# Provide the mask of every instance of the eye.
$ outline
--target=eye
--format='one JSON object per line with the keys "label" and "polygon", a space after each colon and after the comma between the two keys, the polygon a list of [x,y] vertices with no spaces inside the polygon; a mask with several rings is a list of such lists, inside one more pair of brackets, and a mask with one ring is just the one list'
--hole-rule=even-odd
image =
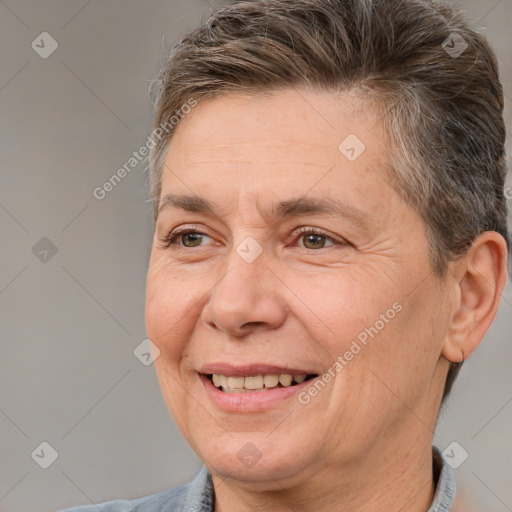
{"label": "eye", "polygon": [[[188,228],[175,230],[160,241],[160,247],[165,249],[173,247],[172,249],[200,247],[204,237],[210,238],[209,236],[195,229]],[[294,240],[305,240],[304,249],[316,250],[325,248],[325,241],[329,240],[331,245],[346,245],[346,243],[337,241],[332,237],[318,229],[309,227],[303,227],[296,230]]]}
{"label": "eye", "polygon": [[[332,245],[340,244],[340,242],[335,241],[332,237],[319,230],[315,228],[306,227],[302,227],[296,231],[296,235],[299,235],[297,240],[305,240],[305,249],[312,249],[312,250],[325,248],[325,240],[329,240],[334,243]],[[312,245],[309,247],[306,245],[308,244]]]}
{"label": "eye", "polygon": [[[173,245],[180,247],[191,248],[195,247],[199,247],[203,237],[209,237],[205,234],[190,228],[188,229],[184,229],[176,230],[172,232],[167,236],[161,240],[161,248],[169,248]],[[177,238],[181,238],[182,244],[176,242]]]}

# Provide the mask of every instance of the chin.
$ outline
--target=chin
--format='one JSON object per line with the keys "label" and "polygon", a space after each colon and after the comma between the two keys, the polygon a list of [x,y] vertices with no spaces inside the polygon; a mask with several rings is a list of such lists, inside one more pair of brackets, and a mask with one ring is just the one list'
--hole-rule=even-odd
{"label": "chin", "polygon": [[[266,433],[237,433],[231,436],[225,433],[216,439],[210,436],[204,437],[209,440],[207,445],[195,444],[194,448],[199,457],[212,473],[223,479],[228,478],[254,485],[262,484],[265,489],[282,489],[282,483],[277,483],[276,480],[289,480],[290,484],[299,483],[301,473],[308,473],[305,469],[311,466],[313,460],[304,449],[304,445],[299,438],[292,445],[290,436],[278,436]],[[284,437],[288,438],[286,443]]]}

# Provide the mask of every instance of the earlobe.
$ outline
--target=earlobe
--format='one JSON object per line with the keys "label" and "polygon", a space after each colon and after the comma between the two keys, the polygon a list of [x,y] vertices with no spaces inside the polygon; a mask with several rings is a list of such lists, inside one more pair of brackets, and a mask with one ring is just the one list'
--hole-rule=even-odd
{"label": "earlobe", "polygon": [[447,359],[453,362],[459,362],[467,358],[480,343],[495,317],[498,310],[501,297],[507,281],[507,249],[505,239],[496,232],[489,231],[483,233],[476,238],[471,247],[465,255],[452,264],[451,274],[453,279],[456,293],[453,302],[453,309],[448,330],[441,354]]}

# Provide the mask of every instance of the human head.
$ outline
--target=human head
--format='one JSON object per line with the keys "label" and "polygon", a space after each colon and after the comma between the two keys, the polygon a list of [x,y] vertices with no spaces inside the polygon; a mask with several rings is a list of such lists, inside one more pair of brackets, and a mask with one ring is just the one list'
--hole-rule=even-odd
{"label": "human head", "polygon": [[[487,47],[476,35],[469,41],[480,49],[466,63],[478,77],[453,71],[453,30],[465,27],[455,14],[447,27],[445,8],[424,2],[244,2],[216,14],[205,26],[183,39],[164,66],[157,89],[155,129],[173,127],[151,154],[156,227],[148,275],[146,318],[148,336],[161,350],[155,366],[164,398],[180,430],[216,479],[235,479],[235,487],[274,492],[277,480],[286,489],[300,489],[307,501],[341,475],[360,483],[382,475],[391,462],[424,468],[418,479],[431,478],[430,447],[450,363],[472,353],[493,320],[506,279],[506,243],[505,206],[503,192],[502,100],[494,62],[477,62]],[[237,395],[237,390],[216,390],[215,375],[238,377],[227,388],[237,387],[241,378],[292,372],[312,377],[294,387]],[[316,223],[341,243],[314,251],[296,247],[293,227]],[[340,201],[343,206],[337,215],[322,215],[304,208],[310,199]],[[350,133],[367,146],[354,160],[341,150]],[[490,135],[485,142],[470,129],[486,120]],[[245,449],[264,458],[261,463],[244,467]],[[250,243],[261,250],[251,262],[242,258]],[[202,246],[186,247],[180,244],[191,233]],[[270,401],[263,410],[246,410],[261,399]],[[373,333],[368,347],[350,343]],[[438,75],[452,76],[451,88]],[[292,398],[302,390],[300,405]],[[492,123],[493,111],[502,121]]]}
{"label": "human head", "polygon": [[[342,91],[357,90],[370,104],[377,105],[382,113],[381,121],[389,137],[391,171],[387,177],[390,183],[423,218],[427,228],[432,267],[437,276],[443,276],[449,263],[466,252],[477,235],[487,230],[498,231],[509,243],[506,225],[507,210],[503,190],[506,173],[504,146],[506,133],[503,118],[503,95],[494,54],[483,37],[470,29],[460,14],[440,2],[421,0],[390,0],[386,2],[367,0],[320,1],[302,0],[244,2],[219,10],[204,25],[182,39],[171,53],[156,83],[157,98],[153,128],[169,125],[169,119],[181,119],[183,106],[231,92],[264,94],[285,88],[305,85],[321,90]],[[150,156],[151,187],[156,217],[164,159],[176,126],[176,120],[152,148]],[[448,373],[443,398],[448,396],[461,365],[453,363]]]}

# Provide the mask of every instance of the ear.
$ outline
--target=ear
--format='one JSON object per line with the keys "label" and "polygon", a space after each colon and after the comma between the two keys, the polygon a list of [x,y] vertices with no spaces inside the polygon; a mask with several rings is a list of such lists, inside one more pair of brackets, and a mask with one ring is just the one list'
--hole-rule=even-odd
{"label": "ear", "polygon": [[451,265],[451,272],[454,278],[455,296],[449,327],[442,349],[442,355],[451,362],[458,362],[467,358],[479,344],[496,316],[502,294],[508,280],[507,261],[507,248],[505,239],[495,231],[487,231],[477,237],[466,254]]}

